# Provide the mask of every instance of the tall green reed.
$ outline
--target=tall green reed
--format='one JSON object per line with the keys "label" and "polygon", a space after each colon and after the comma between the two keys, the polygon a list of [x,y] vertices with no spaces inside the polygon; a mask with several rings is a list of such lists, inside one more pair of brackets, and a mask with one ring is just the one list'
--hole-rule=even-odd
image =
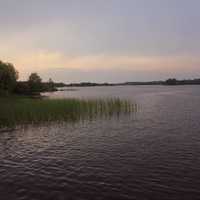
{"label": "tall green reed", "polygon": [[137,110],[137,105],[130,102],[126,100],[122,100],[118,98],[102,99],[40,99],[34,99],[23,97],[15,97],[13,98],[0,98],[0,128],[5,127],[11,127],[19,125],[34,124],[44,123],[49,122],[75,122],[83,120],[89,120],[100,117],[107,117],[118,116],[121,114],[129,114]]}

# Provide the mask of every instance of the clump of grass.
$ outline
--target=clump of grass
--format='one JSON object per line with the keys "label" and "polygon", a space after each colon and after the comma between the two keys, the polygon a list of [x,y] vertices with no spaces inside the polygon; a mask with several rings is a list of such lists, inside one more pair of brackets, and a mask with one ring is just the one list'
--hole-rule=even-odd
{"label": "clump of grass", "polygon": [[106,117],[116,115],[123,113],[131,113],[136,109],[136,105],[134,105],[128,101],[116,98],[110,99],[92,99],[88,100],[84,99],[34,99],[23,97],[16,97],[12,98],[0,98],[0,128],[7,127],[11,127],[19,125],[31,124],[35,124],[47,122],[74,122],[86,119],[92,119],[98,117]]}

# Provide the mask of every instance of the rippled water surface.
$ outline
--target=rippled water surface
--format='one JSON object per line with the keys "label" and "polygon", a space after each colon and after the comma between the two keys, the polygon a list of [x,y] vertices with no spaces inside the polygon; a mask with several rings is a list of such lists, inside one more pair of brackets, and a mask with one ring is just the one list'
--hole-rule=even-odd
{"label": "rippled water surface", "polygon": [[138,111],[131,116],[125,115],[108,119],[97,119],[74,124],[55,124],[40,126],[32,126],[21,128],[11,132],[0,132],[0,200],[60,200],[73,199],[78,200],[111,199],[172,200],[191,200],[200,199],[200,86],[177,86],[173,87],[161,86],[127,86],[125,87],[102,87],[82,88],[50,94],[51,98],[76,97],[80,98],[117,97],[131,100],[139,105]]}

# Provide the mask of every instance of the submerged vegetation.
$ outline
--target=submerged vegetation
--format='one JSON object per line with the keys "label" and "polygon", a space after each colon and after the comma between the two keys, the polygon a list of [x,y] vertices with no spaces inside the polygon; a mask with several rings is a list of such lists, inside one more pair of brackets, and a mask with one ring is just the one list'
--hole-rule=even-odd
{"label": "submerged vegetation", "polygon": [[75,122],[80,121],[86,119],[91,119],[99,117],[110,117],[115,115],[131,113],[136,109],[136,105],[133,104],[128,101],[124,100],[116,99],[96,99],[98,100],[93,99],[89,100],[81,99],[33,99],[26,97],[19,97],[11,98],[5,97],[0,99],[0,128],[7,127],[12,127],[20,125],[33,124],[38,124],[48,122]]}

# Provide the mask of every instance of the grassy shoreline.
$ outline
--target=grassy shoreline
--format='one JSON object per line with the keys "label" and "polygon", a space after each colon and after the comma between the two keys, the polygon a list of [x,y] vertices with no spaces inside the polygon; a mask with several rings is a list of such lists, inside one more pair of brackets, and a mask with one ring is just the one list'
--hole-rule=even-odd
{"label": "grassy shoreline", "polygon": [[83,99],[56,99],[38,98],[36,99],[28,97],[23,97],[16,96],[12,97],[0,97],[0,128],[10,127],[14,127],[18,125],[34,124],[38,124],[48,122],[74,122],[86,119],[92,119],[96,117],[107,117],[115,115],[119,115],[121,113],[132,113],[136,108],[137,106],[126,100],[121,100],[117,98],[107,99],[89,99],[91,100]]}

